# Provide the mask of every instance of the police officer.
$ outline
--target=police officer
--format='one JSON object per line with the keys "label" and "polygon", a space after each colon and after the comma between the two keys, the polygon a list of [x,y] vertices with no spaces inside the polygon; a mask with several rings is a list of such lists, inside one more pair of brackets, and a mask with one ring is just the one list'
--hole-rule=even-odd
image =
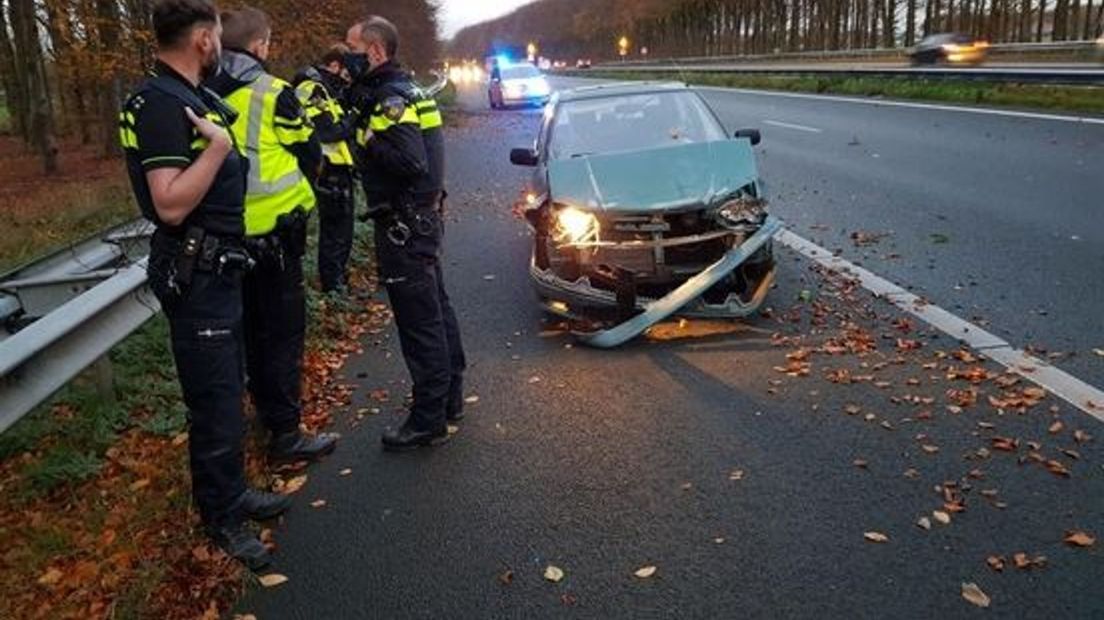
{"label": "police officer", "polygon": [[324,156],[323,169],[315,185],[319,218],[318,266],[321,288],[325,294],[340,291],[346,286],[347,276],[346,271],[352,247],[354,227],[353,160],[349,142],[354,136],[352,117],[347,114],[340,102],[347,85],[343,63],[348,48],[339,44],[330,49],[323,57],[319,65],[308,67],[298,73],[294,81],[296,93],[321,144]]}
{"label": "police officer", "polygon": [[239,115],[230,129],[249,164],[244,209],[246,248],[257,263],[244,280],[244,321],[248,387],[262,422],[272,434],[268,461],[275,464],[317,460],[336,448],[335,434],[306,435],[300,431],[302,362],[305,334],[305,301],[302,260],[306,247],[307,216],[316,204],[310,181],[321,165],[321,151],[290,84],[267,73],[263,63],[268,54],[271,29],[266,14],[249,6],[223,15],[221,72],[207,82]]}
{"label": "police officer", "polygon": [[370,212],[375,220],[375,244],[380,275],[390,298],[402,349],[413,383],[413,402],[410,414],[400,428],[389,430],[382,438],[385,448],[401,449],[440,444],[448,439],[447,422],[463,418],[462,374],[466,364],[457,321],[444,287],[440,258],[443,229],[441,213],[444,175],[444,153],[440,114],[434,101],[423,94],[394,59],[400,42],[396,28],[384,18],[372,17],[349,28],[346,42],[352,50],[345,64],[354,80],[349,97],[359,111],[357,134],[360,170]]}
{"label": "police officer", "polygon": [[245,525],[245,519],[263,520],[275,517],[291,506],[289,498],[247,488],[243,471],[242,358],[242,275],[250,260],[242,250],[246,164],[236,151],[228,129],[234,113],[216,95],[198,86],[202,78],[218,69],[221,27],[216,7],[208,0],[159,0],[152,9],[152,23],[158,47],[157,62],[152,74],[125,103],[120,116],[120,135],[130,180],[142,214],[156,225],[148,266],[149,283],[169,322],[173,353],[190,423],[189,448],[193,493],[206,533],[226,552],[256,570],[270,563],[268,551]]}

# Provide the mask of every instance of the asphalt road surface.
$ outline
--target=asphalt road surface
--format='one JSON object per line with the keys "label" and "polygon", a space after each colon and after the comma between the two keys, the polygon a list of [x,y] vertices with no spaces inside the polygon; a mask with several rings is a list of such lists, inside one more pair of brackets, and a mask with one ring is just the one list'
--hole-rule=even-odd
{"label": "asphalt road surface", "polygon": [[[1104,613],[1104,544],[1080,548],[1062,541],[1071,530],[1104,536],[1104,425],[1077,407],[1047,395],[861,289],[780,246],[777,286],[767,301],[771,311],[739,325],[677,324],[611,352],[578,347],[537,309],[527,278],[530,236],[508,211],[528,173],[508,165],[508,148],[532,142],[540,116],[537,110],[490,112],[478,88],[468,88],[448,119],[450,208],[446,273],[468,347],[470,412],[451,444],[398,456],[380,451],[379,434],[401,420],[405,373],[391,332],[370,336],[344,373],[358,388],[353,407],[340,417],[344,440],[337,454],[313,469],[293,511],[277,529],[278,571],[290,579],[282,587],[251,590],[235,611],[263,618],[758,618],[1101,617]],[[967,318],[976,318],[1011,342],[1072,354],[1052,361],[1098,388],[1104,380],[1102,319],[1104,258],[1101,167],[1104,125],[710,91],[706,94],[730,128],[760,127],[765,141],[757,149],[776,212],[799,233]],[[984,611],[962,597],[963,583],[975,583],[992,601]],[[550,564],[565,573],[557,584],[543,577]],[[650,565],[656,573],[643,579],[633,573]]]}

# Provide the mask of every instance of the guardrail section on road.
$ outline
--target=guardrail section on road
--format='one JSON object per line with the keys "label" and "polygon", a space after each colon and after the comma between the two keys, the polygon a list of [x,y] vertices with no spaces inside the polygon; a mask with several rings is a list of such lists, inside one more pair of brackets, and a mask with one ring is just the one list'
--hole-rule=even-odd
{"label": "guardrail section on road", "polygon": [[0,434],[4,431],[160,311],[160,306],[147,287],[146,258],[121,271],[0,343]]}

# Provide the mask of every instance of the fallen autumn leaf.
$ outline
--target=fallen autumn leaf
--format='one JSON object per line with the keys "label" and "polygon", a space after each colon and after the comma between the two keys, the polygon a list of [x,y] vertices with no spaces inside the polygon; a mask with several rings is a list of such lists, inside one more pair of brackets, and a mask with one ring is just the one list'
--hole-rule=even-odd
{"label": "fallen autumn leaf", "polygon": [[962,582],[962,597],[973,605],[984,608],[988,608],[991,603],[990,597],[983,592],[977,584]]}
{"label": "fallen autumn leaf", "polygon": [[544,578],[549,581],[554,583],[558,583],[563,579],[565,574],[563,570],[553,565],[546,566],[544,573]]}
{"label": "fallen autumn leaf", "polygon": [[1069,531],[1064,538],[1064,542],[1073,546],[1082,547],[1090,547],[1094,545],[1096,541],[1095,536],[1083,531]]}
{"label": "fallen autumn leaf", "polygon": [[288,578],[284,575],[276,573],[269,573],[258,577],[259,583],[266,588],[270,588],[278,586],[287,582]]}
{"label": "fallen autumn leaf", "polygon": [[870,542],[879,543],[883,543],[888,542],[889,539],[888,536],[882,533],[874,531],[864,532],[864,538]]}
{"label": "fallen autumn leaf", "polygon": [[657,571],[657,566],[651,565],[640,568],[633,573],[637,578],[646,579],[652,577]]}

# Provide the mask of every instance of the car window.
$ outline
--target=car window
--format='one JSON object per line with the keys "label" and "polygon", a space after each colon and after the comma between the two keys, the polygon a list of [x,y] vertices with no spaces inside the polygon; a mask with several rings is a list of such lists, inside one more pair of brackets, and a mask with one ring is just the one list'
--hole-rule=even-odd
{"label": "car window", "polygon": [[555,160],[604,153],[651,149],[674,145],[724,140],[726,136],[723,128],[698,96],[690,91],[681,91],[568,101],[559,106],[551,130],[548,148],[549,158]]}
{"label": "car window", "polygon": [[508,80],[511,79],[526,79],[539,77],[541,74],[537,68],[531,65],[515,65],[502,68],[501,73],[502,79]]}

